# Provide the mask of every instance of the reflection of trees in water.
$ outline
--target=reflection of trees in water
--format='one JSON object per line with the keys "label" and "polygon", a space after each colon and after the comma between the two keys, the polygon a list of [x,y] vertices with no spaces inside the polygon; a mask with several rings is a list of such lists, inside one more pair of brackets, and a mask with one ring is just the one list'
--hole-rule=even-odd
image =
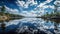
{"label": "reflection of trees in water", "polygon": [[47,23],[50,21],[52,22],[50,23],[54,23],[54,28],[56,31],[60,22],[60,19],[50,19],[50,20],[46,20],[46,24]]}
{"label": "reflection of trees in water", "polygon": [[57,23],[60,23],[60,19],[53,19],[50,21],[53,21]]}
{"label": "reflection of trees in water", "polygon": [[49,20],[54,23],[54,29],[57,30],[58,30],[58,26],[60,22],[60,19],[51,19],[53,20]]}
{"label": "reflection of trees in water", "polygon": [[59,34],[60,30],[58,29],[59,27],[58,28],[59,24],[60,23],[54,23],[54,32],[57,34]]}
{"label": "reflection of trees in water", "polygon": [[55,23],[54,24],[54,28],[56,31],[58,27],[56,26],[59,24]]}
{"label": "reflection of trees in water", "polygon": [[59,27],[60,29],[59,24],[60,26],[60,19],[45,19],[43,20],[47,22],[45,23],[49,23],[49,21],[54,24],[53,28],[54,26],[54,33],[58,34],[60,31]]}
{"label": "reflection of trees in water", "polygon": [[2,31],[4,32],[5,30],[5,25],[4,20],[1,24]]}
{"label": "reflection of trees in water", "polygon": [[46,23],[49,23],[49,20],[46,20]]}
{"label": "reflection of trees in water", "polygon": [[56,33],[60,32],[58,28],[60,28],[58,26],[60,25],[59,22],[60,24],[60,19],[52,19],[50,20],[53,24],[54,22],[54,32]]}

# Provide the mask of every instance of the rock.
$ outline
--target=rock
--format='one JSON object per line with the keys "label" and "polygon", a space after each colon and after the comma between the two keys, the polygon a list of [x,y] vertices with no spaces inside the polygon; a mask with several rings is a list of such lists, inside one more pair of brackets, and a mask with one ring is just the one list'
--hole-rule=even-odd
{"label": "rock", "polygon": [[3,21],[9,18],[6,16],[0,16],[0,20],[4,20]]}

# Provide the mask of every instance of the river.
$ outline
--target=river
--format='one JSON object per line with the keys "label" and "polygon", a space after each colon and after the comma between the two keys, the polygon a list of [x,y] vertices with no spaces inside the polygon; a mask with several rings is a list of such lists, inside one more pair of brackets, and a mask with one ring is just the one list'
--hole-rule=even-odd
{"label": "river", "polygon": [[36,32],[40,33],[39,32],[43,34],[43,33],[50,34],[59,34],[60,32],[60,22],[53,20],[47,20],[40,18],[21,18],[23,19],[11,20],[9,22],[3,21],[5,22],[0,22],[0,32],[4,32],[3,31],[5,32],[14,31],[18,33],[23,33],[24,31],[28,31],[29,33],[30,29],[33,34],[35,33],[33,32],[37,33]]}

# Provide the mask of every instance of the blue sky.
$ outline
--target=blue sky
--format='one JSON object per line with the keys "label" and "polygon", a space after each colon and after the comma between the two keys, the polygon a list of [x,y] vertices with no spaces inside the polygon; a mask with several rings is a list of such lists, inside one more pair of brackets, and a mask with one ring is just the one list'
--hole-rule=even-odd
{"label": "blue sky", "polygon": [[41,16],[42,15],[46,12],[52,12],[54,9],[54,4],[55,0],[0,0],[0,6],[5,5],[6,9],[6,11],[9,11],[11,13],[18,14],[26,16],[36,16],[38,14]]}

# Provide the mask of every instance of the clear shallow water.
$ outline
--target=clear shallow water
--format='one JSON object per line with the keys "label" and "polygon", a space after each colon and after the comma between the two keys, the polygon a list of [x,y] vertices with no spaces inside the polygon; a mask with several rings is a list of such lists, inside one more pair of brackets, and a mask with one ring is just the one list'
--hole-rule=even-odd
{"label": "clear shallow water", "polygon": [[[48,34],[50,33],[51,34],[59,34],[60,32],[60,23],[57,23],[53,21],[41,19],[42,18],[25,18],[16,20],[11,20],[8,22],[3,22],[3,25],[5,26],[1,27],[2,22],[1,24],[0,22],[0,28],[1,26],[0,31],[1,33],[2,31],[3,30],[6,32],[10,31],[11,30],[19,32],[18,33],[23,31],[25,27],[26,31],[29,27],[30,28],[36,31],[36,30],[40,29],[39,30],[44,32]],[[3,29],[2,29],[2,28],[3,28]]]}

